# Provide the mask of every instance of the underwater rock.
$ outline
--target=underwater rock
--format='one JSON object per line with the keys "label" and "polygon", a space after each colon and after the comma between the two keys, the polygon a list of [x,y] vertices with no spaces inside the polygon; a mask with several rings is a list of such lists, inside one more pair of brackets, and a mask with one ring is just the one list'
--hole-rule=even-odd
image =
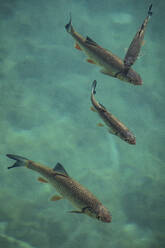
{"label": "underwater rock", "polygon": [[1,221],[3,222],[0,222],[0,233],[5,233],[6,228],[8,224],[9,223],[5,221]]}
{"label": "underwater rock", "polygon": [[16,239],[12,237],[6,236],[8,235],[2,234],[0,232],[0,244],[2,248],[34,248],[34,247],[22,241]]}
{"label": "underwater rock", "polygon": [[[31,247],[40,248],[44,248],[48,247],[50,248],[54,248],[54,242],[57,241],[57,243],[62,245],[67,239],[67,234],[64,230],[60,222],[57,221],[54,214],[54,218],[50,217],[48,208],[43,214],[44,205],[44,201],[42,205],[41,201],[37,202],[32,200],[29,201],[21,199],[15,195],[15,196],[6,191],[5,194],[0,194],[0,200],[1,204],[0,209],[0,248],[33,248]],[[6,205],[6,199],[10,199],[10,204]]]}
{"label": "underwater rock", "polygon": [[[23,240],[30,243],[31,244],[35,247],[48,247],[48,237],[46,233],[46,232],[43,231],[43,227],[41,231],[41,229],[38,223],[38,219],[36,218],[35,217],[35,221],[26,221],[26,222],[19,220],[20,221],[11,222],[9,223],[8,228],[6,231],[7,234],[11,236],[13,236],[18,240]],[[44,224],[43,222],[42,224]],[[40,244],[42,243],[42,245]],[[42,242],[41,241],[42,239]]]}
{"label": "underwater rock", "polygon": [[17,24],[17,32],[19,35],[20,36],[27,36],[27,37],[31,36],[33,32],[32,29],[31,25],[24,23],[21,23]]}
{"label": "underwater rock", "polygon": [[9,54],[9,51],[8,51],[6,46],[2,44],[0,44],[0,63],[3,63],[5,59],[6,59]]}
{"label": "underwater rock", "polygon": [[[17,130],[22,130],[23,133],[20,133],[26,136],[24,136],[24,141],[28,140],[30,138],[31,134],[30,132],[26,132],[26,131],[30,131],[33,127],[40,126],[41,120],[39,115],[35,115],[35,111],[30,114],[29,109],[25,108],[24,109],[28,112],[23,112],[23,109],[20,109],[20,112],[16,111],[10,111],[10,114],[7,115],[7,119],[12,126],[15,127],[17,123]],[[16,137],[15,142],[19,141],[17,139],[17,135],[16,134],[15,139]],[[19,132],[19,138],[22,136]],[[31,118],[30,120],[30,116],[33,116],[32,120]],[[44,123],[44,120],[43,121]]]}
{"label": "underwater rock", "polygon": [[127,192],[123,197],[123,206],[129,222],[133,223],[132,222],[137,224],[143,228],[151,228],[156,230],[157,231],[164,232],[164,223],[165,219],[164,214],[164,196],[163,198],[164,190],[164,184],[159,184],[156,188],[156,184],[154,186],[152,181],[147,182],[145,181],[141,186],[135,189],[133,189],[133,187],[131,192]]}
{"label": "underwater rock", "polygon": [[3,19],[7,19],[13,17],[15,13],[14,9],[16,6],[16,0],[4,0],[6,1],[1,1],[0,4],[0,18]]}
{"label": "underwater rock", "polygon": [[38,59],[30,56],[29,56],[24,59],[25,60],[20,61],[16,64],[15,68],[18,74],[21,79],[30,78],[41,78],[43,76],[44,70],[44,63]]}

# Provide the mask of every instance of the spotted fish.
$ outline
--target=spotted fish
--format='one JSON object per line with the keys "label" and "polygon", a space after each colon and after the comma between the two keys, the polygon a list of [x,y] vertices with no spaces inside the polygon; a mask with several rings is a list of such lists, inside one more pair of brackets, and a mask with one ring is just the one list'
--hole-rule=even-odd
{"label": "spotted fish", "polygon": [[[96,101],[95,97],[94,96],[96,93],[96,86],[97,82],[95,79],[92,85],[91,100],[93,107],[90,109],[93,110],[95,112],[97,112],[101,118],[108,127],[109,133],[113,134],[117,136],[123,140],[130,144],[136,144],[136,139],[132,132],[122,123],[113,115],[109,112],[108,111],[103,105]],[[100,127],[103,124],[99,124]]]}
{"label": "spotted fish", "polygon": [[152,14],[151,8],[152,10],[152,3],[149,7],[147,16],[143,22],[140,28],[137,32],[130,45],[125,56],[124,61],[124,69],[126,73],[127,74],[129,70],[136,60],[139,54],[144,41],[144,34],[149,20]]}
{"label": "spotted fish", "polygon": [[64,198],[68,199],[77,209],[69,212],[74,213],[85,214],[89,216],[97,219],[103,222],[107,222],[107,223],[111,222],[111,215],[109,212],[95,196],[91,192],[76,181],[70,177],[64,168],[60,163],[57,163],[53,170],[52,169],[23,157],[16,155],[11,154],[7,154],[7,157],[17,161],[12,166],[8,167],[8,169],[16,167],[21,167],[23,166],[33,170],[41,174],[43,176],[39,178],[39,181],[46,183],[49,183],[54,186],[59,195],[52,196],[51,200],[54,201]]}
{"label": "spotted fish", "polygon": [[104,48],[103,48],[90,38],[88,36],[85,38],[75,31],[72,25],[71,18],[70,16],[70,20],[69,22],[65,27],[67,31],[74,39],[76,41],[75,48],[84,51],[87,56],[87,62],[94,64],[95,64],[101,67],[101,73],[117,78],[123,81],[128,82],[135,85],[140,85],[142,84],[142,80],[139,74],[136,72],[131,68],[126,72],[125,64],[124,64],[123,60],[118,57],[108,50]]}

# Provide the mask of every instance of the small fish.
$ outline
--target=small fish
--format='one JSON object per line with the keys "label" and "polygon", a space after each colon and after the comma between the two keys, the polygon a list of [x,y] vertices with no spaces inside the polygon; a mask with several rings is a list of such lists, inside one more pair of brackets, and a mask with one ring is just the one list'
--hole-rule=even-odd
{"label": "small fish", "polygon": [[102,73],[119,79],[123,81],[128,82],[135,85],[140,85],[142,84],[142,80],[139,74],[136,72],[131,68],[127,71],[127,74],[125,71],[125,67],[124,63],[120,58],[113,54],[108,50],[103,48],[97,44],[97,43],[87,36],[86,38],[82,37],[80,34],[75,31],[72,25],[71,16],[69,22],[65,27],[68,33],[75,39],[76,43],[75,48],[84,51],[88,58],[87,57],[87,62],[98,65],[102,68],[101,71]]}
{"label": "small fish", "polygon": [[111,216],[109,212],[95,196],[88,190],[76,181],[70,177],[64,168],[60,163],[57,163],[53,170],[52,169],[23,157],[17,155],[7,154],[6,156],[17,161],[11,166],[7,168],[10,169],[16,167],[21,167],[23,166],[33,170],[43,175],[37,180],[44,183],[49,183],[54,186],[57,191],[60,195],[56,195],[51,198],[52,201],[56,201],[65,198],[69,200],[77,209],[69,212],[72,213],[76,213],[85,214],[89,216],[97,219],[103,222],[107,222],[107,223],[111,222]]}
{"label": "small fish", "polygon": [[109,129],[109,133],[113,134],[119,137],[123,140],[130,144],[136,144],[136,139],[135,137],[127,127],[122,123],[114,116],[109,112],[107,110],[103,105],[96,101],[95,97],[94,96],[96,93],[96,86],[97,82],[98,81],[94,80],[92,86],[91,101],[93,105],[93,111],[97,112]]}
{"label": "small fish", "polygon": [[128,49],[124,59],[124,65],[125,69],[124,69],[127,74],[131,66],[133,65],[137,58],[140,52],[140,50],[143,44],[144,40],[144,35],[146,28],[147,25],[149,20],[152,15],[152,10],[151,12],[152,7],[152,3],[149,7],[147,16],[143,22],[140,28],[133,39]]}

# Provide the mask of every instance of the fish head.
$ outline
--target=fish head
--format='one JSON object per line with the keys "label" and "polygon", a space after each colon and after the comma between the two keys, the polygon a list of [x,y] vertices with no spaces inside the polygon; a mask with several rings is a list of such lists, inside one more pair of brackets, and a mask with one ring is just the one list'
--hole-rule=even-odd
{"label": "fish head", "polygon": [[136,72],[131,68],[127,71],[127,70],[120,71],[119,74],[118,72],[116,77],[121,80],[127,82],[128,82],[135,85],[142,85],[142,80],[139,74]]}
{"label": "fish head", "polygon": [[98,208],[96,215],[96,218],[100,221],[107,223],[110,223],[112,221],[112,217],[110,213],[107,209],[108,208],[106,208],[102,205],[101,204]]}
{"label": "fish head", "polygon": [[93,208],[94,207],[86,207],[84,212],[83,210],[83,214],[84,213],[91,217],[95,219],[99,219],[97,220],[108,223],[111,222],[111,218],[112,220],[110,212],[101,204],[98,204],[98,206]]}
{"label": "fish head", "polygon": [[127,143],[135,145],[136,143],[136,139],[134,135],[129,131],[128,131],[124,137],[121,138],[125,140],[124,141],[128,142]]}
{"label": "fish head", "polygon": [[142,80],[139,74],[132,69],[130,68],[125,76],[126,76],[126,80],[130,83],[136,85],[142,85]]}

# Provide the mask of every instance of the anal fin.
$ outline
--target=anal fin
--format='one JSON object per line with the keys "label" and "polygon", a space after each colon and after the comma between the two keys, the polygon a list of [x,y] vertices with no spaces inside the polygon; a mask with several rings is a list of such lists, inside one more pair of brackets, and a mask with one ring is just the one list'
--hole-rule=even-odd
{"label": "anal fin", "polygon": [[89,59],[85,60],[89,63],[94,64],[96,64],[93,60]]}
{"label": "anal fin", "polygon": [[57,195],[53,195],[55,196],[52,196],[50,200],[52,201],[56,201],[62,199],[64,197]]}
{"label": "anal fin", "polygon": [[101,123],[98,123],[97,126],[99,127],[103,127],[105,125]]}
{"label": "anal fin", "polygon": [[86,212],[87,211],[92,211],[92,208],[87,206],[83,207],[81,210],[77,210],[67,211],[70,213],[76,213],[81,214]]}

